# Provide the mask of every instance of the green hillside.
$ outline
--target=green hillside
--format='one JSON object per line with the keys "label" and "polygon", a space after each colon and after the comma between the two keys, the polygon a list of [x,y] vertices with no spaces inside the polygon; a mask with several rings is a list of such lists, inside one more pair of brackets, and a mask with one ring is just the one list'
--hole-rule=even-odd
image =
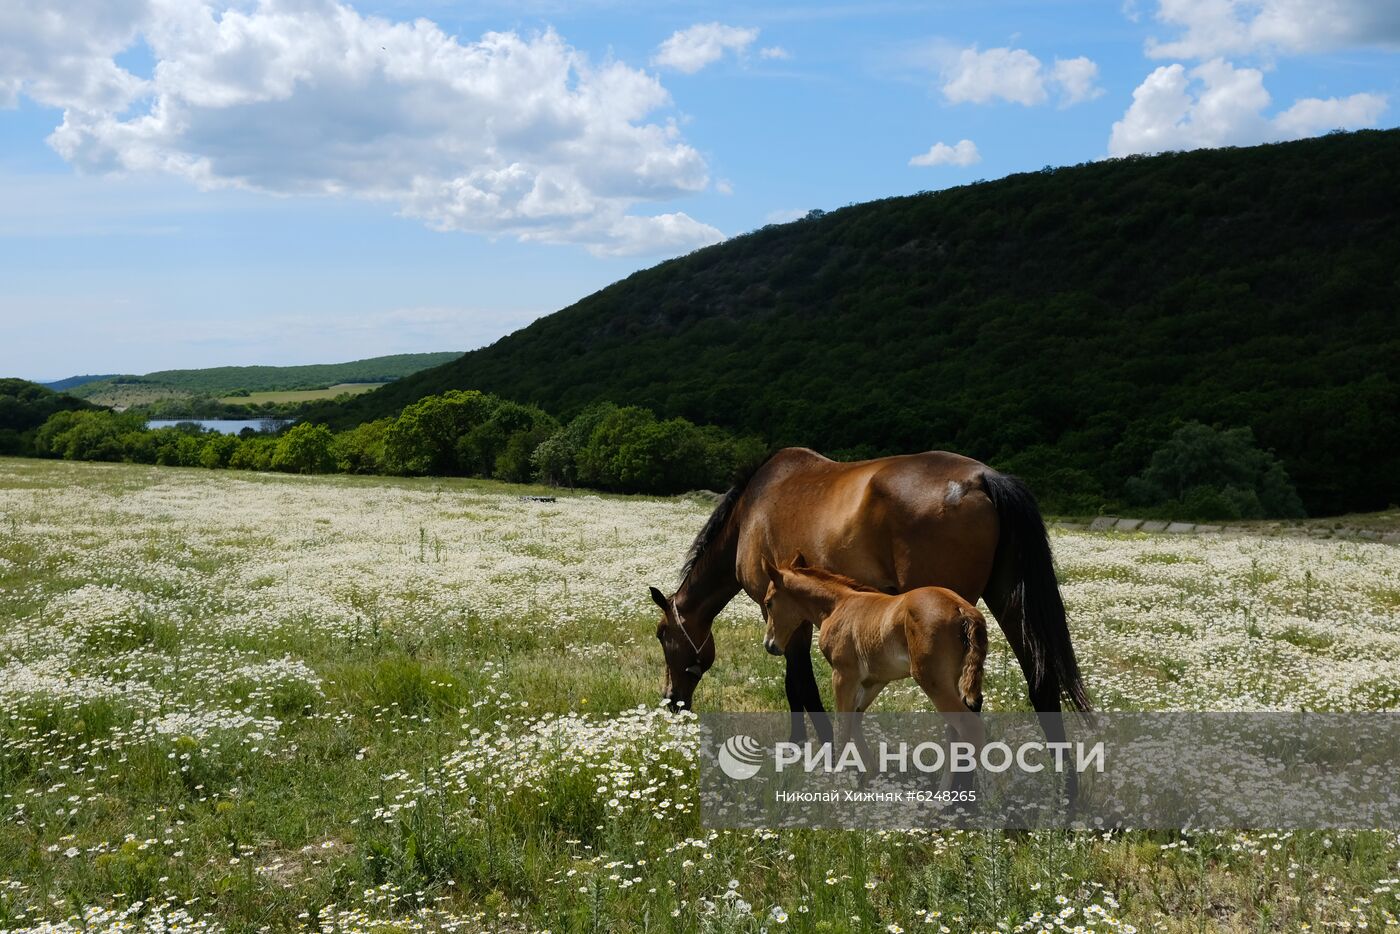
{"label": "green hillside", "polygon": [[461,354],[453,352],[390,355],[343,363],[296,366],[250,366],[158,371],[141,375],[120,375],[81,383],[70,390],[71,394],[103,404],[125,406],[188,396],[222,396],[241,391],[250,393],[288,391],[318,390],[349,383],[387,383],[455,359]]}
{"label": "green hillside", "polygon": [[392,413],[414,399],[451,388],[478,388],[568,417],[597,400],[611,400],[847,456],[942,447],[1024,474],[1051,505],[1124,501],[1128,484],[1184,420],[1251,430],[1262,447],[1275,449],[1311,514],[1383,508],[1395,500],[1400,450],[1400,130],[1358,132],[1278,145],[1111,160],[864,204],[761,230],[642,271],[481,350],[312,415],[342,426]]}
{"label": "green hillside", "polygon": [[117,377],[121,374],[88,374],[74,376],[55,381],[42,383],[40,385],[57,392],[70,391],[84,384],[102,380],[109,380]]}
{"label": "green hillside", "polygon": [[96,406],[67,394],[60,394],[42,385],[16,378],[0,378],[0,454],[31,454],[34,433],[49,418],[57,412],[95,410]]}

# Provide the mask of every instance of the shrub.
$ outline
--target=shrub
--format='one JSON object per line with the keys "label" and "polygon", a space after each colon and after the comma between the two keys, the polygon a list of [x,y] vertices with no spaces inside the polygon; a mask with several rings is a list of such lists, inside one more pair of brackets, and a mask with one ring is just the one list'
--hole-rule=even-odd
{"label": "shrub", "polygon": [[[655,416],[648,410],[633,406],[629,407],[613,407],[598,421],[577,455],[578,478],[581,483],[606,489],[621,489],[624,469],[623,449],[632,443],[632,439],[648,426],[655,423]],[[638,472],[634,465],[627,472],[634,474]]]}
{"label": "shrub", "polygon": [[48,419],[35,434],[35,449],[38,454],[73,460],[118,461],[124,459],[125,450],[121,439],[125,434],[144,429],[144,419],[138,415],[99,411],[68,411],[56,413]]}
{"label": "shrub", "polygon": [[460,472],[457,456],[457,441],[465,434],[488,419],[500,402],[494,397],[474,390],[462,391],[453,390],[438,396],[428,396],[406,407],[389,428],[385,443],[385,465],[393,472],[407,474],[454,474]]}
{"label": "shrub", "polygon": [[192,425],[187,427],[181,426],[173,426],[153,431],[155,451],[155,463],[167,466],[199,466],[203,443],[202,433],[198,427]]}
{"label": "shrub", "polygon": [[240,440],[236,436],[215,433],[206,437],[198,459],[199,465],[206,468],[215,469],[228,467],[231,458],[240,445]]}
{"label": "shrub", "polygon": [[336,469],[342,472],[360,474],[372,474],[385,472],[385,450],[387,434],[394,419],[385,418],[365,423],[335,435],[332,450],[336,463]]}
{"label": "shrub", "polygon": [[535,448],[559,428],[558,422],[539,408],[508,401],[499,401],[490,416],[459,439],[456,449],[459,466],[466,473],[519,481],[529,480],[531,475],[530,456]]}
{"label": "shrub", "polygon": [[660,422],[650,410],[634,407],[612,408],[601,414],[576,459],[579,482],[608,489],[656,493],[675,493],[704,487],[725,488],[742,461],[757,461],[765,447],[754,439],[739,442],[717,428],[701,428],[680,417]]}
{"label": "shrub", "polygon": [[276,439],[260,436],[240,437],[238,448],[231,454],[229,468],[266,471],[271,469],[273,453],[277,443]]}
{"label": "shrub", "polygon": [[572,487],[581,482],[579,459],[594,431],[608,415],[618,408],[611,403],[600,403],[585,409],[566,426],[557,430],[540,444],[532,454],[531,461],[535,477],[543,482],[555,485]]}
{"label": "shrub", "polygon": [[280,471],[307,474],[332,472],[335,468],[335,460],[332,453],[333,437],[329,429],[323,425],[313,425],[303,423],[292,427],[276,441],[271,460],[272,469]]}
{"label": "shrub", "polygon": [[1184,516],[1220,519],[1255,518],[1267,516],[1291,518],[1304,515],[1302,504],[1281,462],[1270,452],[1259,449],[1251,429],[1247,427],[1221,430],[1194,421],[1180,425],[1168,441],[1153,454],[1146,470],[1126,484],[1129,498],[1144,505],[1163,505]]}

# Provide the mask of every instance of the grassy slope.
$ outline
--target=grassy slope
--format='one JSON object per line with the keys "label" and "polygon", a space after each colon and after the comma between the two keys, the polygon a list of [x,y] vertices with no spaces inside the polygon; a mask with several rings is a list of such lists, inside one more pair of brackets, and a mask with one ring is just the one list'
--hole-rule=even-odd
{"label": "grassy slope", "polygon": [[846,208],[815,219],[760,230],[633,275],[486,348],[315,415],[342,426],[389,414],[423,395],[454,388],[481,388],[567,416],[603,398],[849,455],[945,447],[1024,473],[1042,490],[1101,490],[1112,499],[1181,418],[1248,427],[1282,457],[1313,514],[1384,508],[1395,495],[1384,478],[1400,474],[1400,282],[1393,273],[1400,264],[1400,136],[1400,130],[1346,134],[1278,145],[1107,161]]}
{"label": "grassy slope", "polygon": [[74,395],[98,401],[121,398],[121,405],[184,394],[218,395],[240,389],[256,392],[319,389],[342,383],[382,383],[401,378],[457,358],[459,354],[452,352],[390,355],[343,363],[284,367],[272,366],[222,367],[200,369],[159,371],[137,376],[124,376],[84,383],[73,390]]}
{"label": "grassy slope", "polygon": [[59,392],[77,387],[90,382],[115,378],[121,374],[89,374],[75,376],[51,382],[40,384],[50,389]]}
{"label": "grassy slope", "polygon": [[269,402],[277,403],[298,402],[332,399],[343,394],[356,395],[382,387],[385,383],[365,382],[367,383],[341,383],[320,389],[298,390],[277,390],[251,393],[246,396],[228,396],[219,400],[231,404],[249,404],[254,405]]}

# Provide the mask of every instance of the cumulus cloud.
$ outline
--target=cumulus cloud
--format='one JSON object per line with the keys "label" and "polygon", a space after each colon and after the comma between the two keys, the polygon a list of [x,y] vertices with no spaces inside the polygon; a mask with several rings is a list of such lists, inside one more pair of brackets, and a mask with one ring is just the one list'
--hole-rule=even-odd
{"label": "cumulus cloud", "polygon": [[1067,106],[1097,98],[1104,93],[1103,88],[1097,86],[1098,70],[1097,64],[1087,57],[1082,56],[1071,59],[1056,59],[1054,66],[1050,73],[1051,80],[1061,87],[1063,95],[1063,105]]}
{"label": "cumulus cloud", "polygon": [[1026,50],[1002,47],[980,51],[975,48],[962,49],[945,70],[942,90],[947,100],[954,103],[985,103],[1001,100],[1032,106],[1046,102],[1051,88],[1058,90],[1062,105],[1067,106],[1097,97],[1104,92],[1095,84],[1099,70],[1095,62],[1084,56],[1066,60],[1057,59],[1052,68],[1046,68],[1038,58]]}
{"label": "cumulus cloud", "polygon": [[1375,126],[1387,106],[1386,96],[1372,93],[1358,93],[1347,97],[1322,99],[1315,98],[1301,99],[1273,119],[1273,125],[1282,138],[1302,138],[1340,128],[1349,129]]}
{"label": "cumulus cloud", "polygon": [[73,107],[92,110],[122,106],[143,90],[146,82],[117,65],[113,58],[133,43],[140,27],[151,15],[149,0],[75,0],[61,4],[12,0],[0,5],[0,106],[15,107],[21,92],[39,103],[55,107]]}
{"label": "cumulus cloud", "polygon": [[712,22],[692,26],[674,33],[660,45],[652,59],[653,64],[691,75],[719,60],[728,52],[742,55],[758,37],[759,29],[738,27]]}
{"label": "cumulus cloud", "polygon": [[[701,191],[708,185],[706,162],[681,136],[674,122],[654,118],[671,100],[656,77],[617,62],[594,63],[555,34],[488,33],[475,42],[461,42],[425,19],[403,24],[363,15],[335,0],[264,0],[255,7],[224,8],[193,0],[88,0],[92,14],[51,15],[42,0],[21,0],[19,12],[9,3],[0,22],[0,51],[13,44],[32,50],[21,60],[0,55],[0,95],[8,87],[66,111],[49,142],[67,161],[86,171],[170,172],[206,187],[237,187],[280,194],[340,194],[385,202],[435,228],[583,246],[597,253],[673,253],[722,239],[719,231],[682,213],[634,215],[635,207]],[[157,63],[150,79],[134,77],[116,65],[115,56],[140,37]]]}
{"label": "cumulus cloud", "polygon": [[943,165],[969,166],[980,162],[981,156],[975,144],[970,139],[963,139],[951,146],[939,141],[926,152],[912,157],[909,161],[909,166],[928,167]]}
{"label": "cumulus cloud", "polygon": [[792,56],[788,50],[780,46],[771,46],[760,49],[759,54],[760,58],[770,60],[789,60]]}
{"label": "cumulus cloud", "polygon": [[951,102],[985,103],[998,99],[1019,103],[1029,106],[1043,102],[1046,97],[1041,61],[1024,49],[995,48],[984,51],[970,48],[961,51],[942,88],[945,97]]}
{"label": "cumulus cloud", "polygon": [[1133,101],[1121,120],[1113,125],[1108,148],[1111,156],[1230,145],[1243,145],[1311,135],[1335,128],[1351,129],[1374,125],[1387,105],[1384,96],[1362,93],[1339,99],[1300,99],[1288,109],[1270,118],[1264,112],[1272,100],[1264,84],[1261,70],[1237,67],[1217,58],[1189,70],[1179,63],[1156,68],[1133,93]]}
{"label": "cumulus cloud", "polygon": [[1400,47],[1400,5],[1386,0],[1159,0],[1155,18],[1161,23],[1180,30],[1176,37],[1165,41],[1154,38],[1147,41],[1147,54],[1161,58],[1203,59],[1226,55],[1256,53],[1297,53],[1360,46]]}

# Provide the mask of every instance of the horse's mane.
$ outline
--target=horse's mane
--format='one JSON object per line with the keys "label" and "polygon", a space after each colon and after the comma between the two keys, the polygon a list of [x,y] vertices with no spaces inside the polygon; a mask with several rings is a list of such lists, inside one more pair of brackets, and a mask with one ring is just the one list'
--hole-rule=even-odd
{"label": "horse's mane", "polygon": [[862,583],[850,577],[824,568],[807,566],[799,568],[785,568],[784,570],[819,582],[847,588],[859,592],[883,593],[879,589]]}
{"label": "horse's mane", "polygon": [[681,580],[685,581],[702,561],[729,521],[737,504],[753,477],[777,452],[770,453],[760,461],[746,469],[742,469],[736,474],[731,487],[717,505],[691,545],[681,571]]}

